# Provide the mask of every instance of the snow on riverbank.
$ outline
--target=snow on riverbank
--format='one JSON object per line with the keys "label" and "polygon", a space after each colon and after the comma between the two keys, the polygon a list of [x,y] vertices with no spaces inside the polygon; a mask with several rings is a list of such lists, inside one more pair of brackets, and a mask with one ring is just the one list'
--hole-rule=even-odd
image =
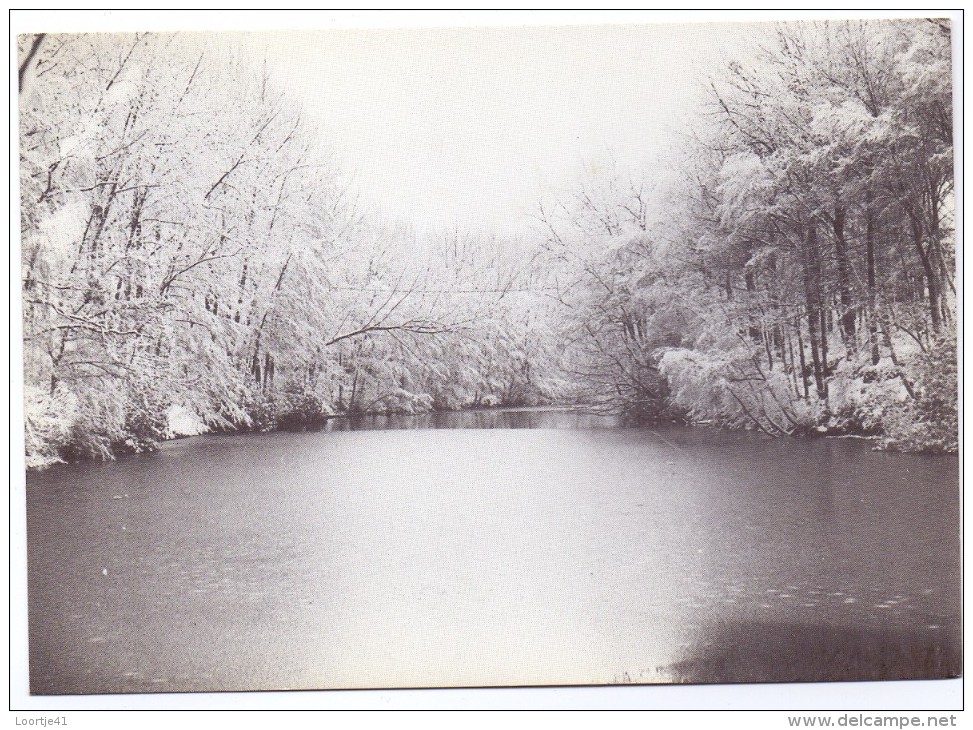
{"label": "snow on riverbank", "polygon": [[193,412],[181,406],[173,406],[168,409],[166,415],[168,426],[166,436],[170,439],[199,435],[210,431],[209,427]]}

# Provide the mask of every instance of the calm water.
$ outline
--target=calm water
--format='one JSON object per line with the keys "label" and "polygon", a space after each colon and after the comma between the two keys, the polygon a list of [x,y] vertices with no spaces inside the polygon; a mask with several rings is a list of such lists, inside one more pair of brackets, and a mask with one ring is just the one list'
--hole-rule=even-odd
{"label": "calm water", "polygon": [[101,463],[62,466],[27,476],[31,688],[34,693],[122,692],[352,687],[882,678],[954,675],[959,672],[960,573],[958,460],[882,453],[854,440],[766,440],[756,435],[685,427],[625,428],[612,419],[566,412],[491,412],[333,421],[325,432],[206,436],[168,443],[157,453]]}

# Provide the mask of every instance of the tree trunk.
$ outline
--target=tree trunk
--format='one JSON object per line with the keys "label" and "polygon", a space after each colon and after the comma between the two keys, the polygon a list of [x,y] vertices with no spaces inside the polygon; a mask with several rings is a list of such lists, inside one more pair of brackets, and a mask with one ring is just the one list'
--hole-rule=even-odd
{"label": "tree trunk", "polygon": [[867,281],[868,295],[869,338],[871,353],[871,363],[876,366],[880,361],[879,338],[879,332],[877,320],[877,297],[874,228],[874,216],[870,206],[871,198],[870,190],[866,197],[866,227],[865,232]]}
{"label": "tree trunk", "polygon": [[851,287],[851,268],[848,256],[848,245],[845,236],[845,211],[841,208],[837,208],[834,215],[832,228],[834,233],[839,289],[839,296],[841,305],[840,324],[843,337],[847,345],[849,357],[851,356],[856,334],[856,316]]}
{"label": "tree trunk", "polygon": [[826,364],[826,348],[823,343],[826,333],[822,327],[824,318],[820,298],[820,281],[816,230],[813,225],[808,228],[802,249],[802,261],[804,272],[805,302],[814,378],[818,397],[824,401],[827,397],[827,387],[824,375],[824,368]]}
{"label": "tree trunk", "polygon": [[940,290],[938,278],[938,267],[933,264],[931,245],[924,247],[923,242],[922,227],[915,214],[910,211],[909,215],[912,238],[925,274],[928,305],[930,316],[930,322],[934,333],[938,334],[942,326],[942,318],[940,304]]}

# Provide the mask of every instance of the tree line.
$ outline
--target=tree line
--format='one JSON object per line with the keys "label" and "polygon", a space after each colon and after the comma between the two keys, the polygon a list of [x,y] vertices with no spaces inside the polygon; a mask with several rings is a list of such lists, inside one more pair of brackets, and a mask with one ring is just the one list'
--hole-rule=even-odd
{"label": "tree line", "polygon": [[950,34],[945,21],[919,20],[781,24],[759,55],[713,76],[701,121],[661,170],[615,171],[589,180],[573,195],[540,206],[535,235],[508,239],[457,232],[423,236],[362,209],[318,131],[260,63],[214,36],[171,34],[21,36],[21,217],[27,464],[144,450],[171,436],[180,418],[210,430],[304,427],[339,413],[406,412],[500,404],[577,403],[642,419],[675,418],[759,429],[773,436],[821,431],[875,434],[894,448],[956,450],[956,311]]}
{"label": "tree line", "polygon": [[818,431],[877,435],[887,447],[951,452],[957,447],[956,308],[950,29],[946,20],[913,20],[779,24],[750,63],[733,63],[708,81],[709,103],[675,157],[665,162],[676,174],[651,169],[640,176],[609,176],[542,212],[552,264],[560,267],[581,373],[598,398],[638,412],[754,428],[774,436]]}
{"label": "tree line", "polygon": [[532,403],[552,396],[537,361],[546,355],[529,341],[530,329],[543,312],[523,304],[526,276],[515,241],[472,240],[458,233],[419,245],[407,227],[365,215],[321,138],[263,68],[216,37],[165,34],[22,36],[20,125],[22,266],[27,464],[150,449],[172,433],[174,415],[211,431],[312,425],[333,413],[413,411],[495,403]]}

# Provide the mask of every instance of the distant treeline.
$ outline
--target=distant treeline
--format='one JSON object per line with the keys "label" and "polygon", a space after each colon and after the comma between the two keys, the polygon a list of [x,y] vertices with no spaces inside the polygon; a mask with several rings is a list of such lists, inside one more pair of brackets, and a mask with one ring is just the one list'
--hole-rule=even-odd
{"label": "distant treeline", "polygon": [[148,448],[173,434],[173,414],[214,430],[302,426],[344,412],[407,412],[486,405],[580,401],[643,418],[678,417],[760,429],[773,435],[825,430],[875,434],[888,446],[924,450],[956,450],[955,260],[950,32],[943,20],[781,24],[772,43],[749,65],[733,64],[709,81],[711,101],[695,131],[660,169],[596,175],[571,198],[541,205],[536,237],[511,240],[457,233],[422,237],[361,210],[321,138],[272,78],[222,38],[160,34],[20,37],[23,72],[20,119],[27,465]]}

